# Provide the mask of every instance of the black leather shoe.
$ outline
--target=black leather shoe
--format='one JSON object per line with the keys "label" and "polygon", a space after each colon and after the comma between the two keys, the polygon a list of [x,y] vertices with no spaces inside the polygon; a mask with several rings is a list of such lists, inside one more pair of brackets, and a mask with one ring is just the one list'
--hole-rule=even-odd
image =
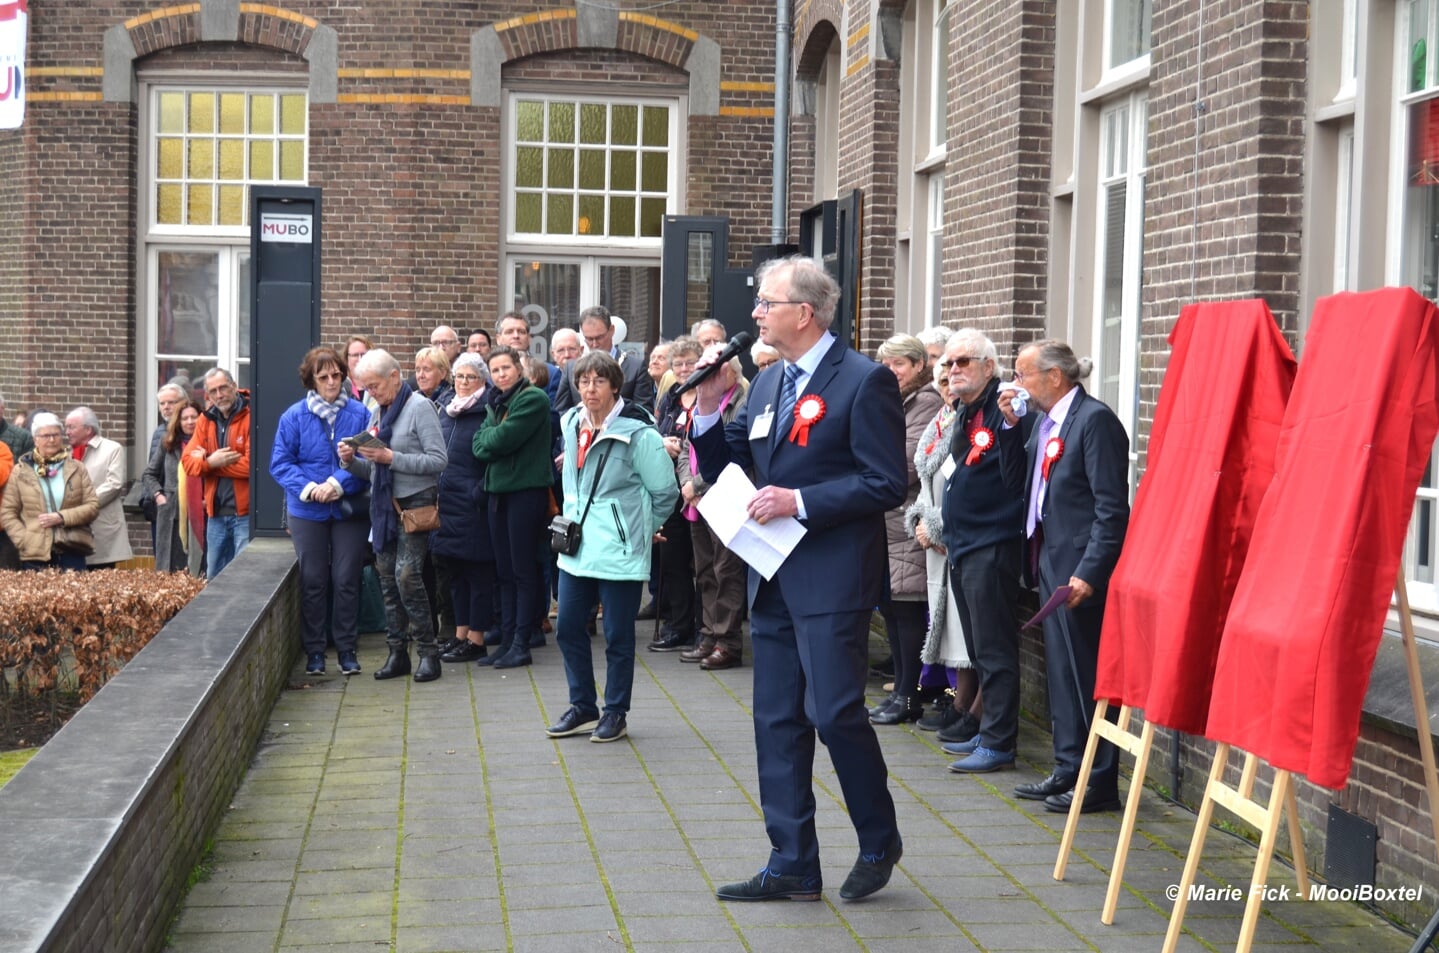
{"label": "black leather shoe", "polygon": [[590,742],[599,743],[606,743],[619,740],[627,735],[627,729],[626,718],[624,714],[615,712],[605,712],[601,716],[597,725],[591,735]]}
{"label": "black leather shoe", "polygon": [[876,705],[868,709],[868,715],[872,718],[881,714],[894,706],[899,696],[897,692],[891,692]]}
{"label": "black leather shoe", "polygon": [[374,673],[374,678],[378,680],[385,680],[410,675],[411,667],[407,647],[390,647],[388,658],[381,668]]}
{"label": "black leather shoe", "polygon": [[1076,775],[1056,770],[1047,777],[1037,782],[1025,783],[1015,786],[1014,792],[1017,797],[1032,800],[1042,801],[1052,796],[1063,794],[1072,790],[1076,782]]}
{"label": "black leather shoe", "polygon": [[972,713],[965,711],[952,725],[939,729],[936,739],[942,743],[952,743],[966,741],[979,733],[980,727],[979,721]]}
{"label": "black leather shoe", "polygon": [[[1116,791],[1095,789],[1092,785],[1086,792],[1081,807],[1081,814],[1087,814],[1120,810],[1121,804]],[[1064,793],[1050,796],[1044,799],[1045,809],[1052,813],[1068,814],[1071,809],[1074,791],[1070,790]]]}
{"label": "black leather shoe", "polygon": [[555,724],[548,727],[545,733],[552,738],[567,737],[594,731],[599,722],[597,713],[586,713],[571,705]]}
{"label": "black leather shoe", "polygon": [[652,620],[656,618],[657,608],[654,600],[651,600],[636,613],[636,620]]}
{"label": "black leather shoe", "polygon": [[440,679],[442,672],[442,666],[439,655],[421,655],[413,676],[413,682],[426,682]]}
{"label": "black leather shoe", "polygon": [[648,649],[655,652],[666,652],[677,651],[692,647],[695,640],[694,634],[683,632],[679,630],[666,627],[661,630],[661,637],[657,640],[650,643]]}
{"label": "black leather shoe", "polygon": [[504,669],[527,666],[531,665],[533,660],[528,647],[522,642],[517,639],[515,645],[506,653],[493,663],[494,669]]}
{"label": "black leather shoe", "polygon": [[915,726],[921,730],[934,732],[948,727],[957,722],[964,713],[956,710],[947,698],[937,704],[932,712],[919,719]]}
{"label": "black leather shoe", "polygon": [[887,848],[879,854],[866,854],[862,852],[840,889],[840,898],[847,900],[856,900],[870,895],[881,889],[889,882],[894,868],[903,855],[902,843],[897,836]]}
{"label": "black leather shoe", "polygon": [[449,650],[441,653],[440,658],[442,662],[455,663],[463,663],[475,661],[486,656],[488,652],[484,646],[467,640],[463,640]]}
{"label": "black leather shoe", "polygon": [[438,648],[441,656],[468,642],[468,639],[449,638],[439,643]]}
{"label": "black leather shoe", "polygon": [[716,890],[716,898],[722,901],[750,902],[775,900],[816,901],[820,898],[821,882],[819,877],[807,877],[795,875],[779,875],[771,873],[767,867],[761,869],[755,876],[746,881],[723,885]]}
{"label": "black leather shoe", "polygon": [[918,700],[910,696],[896,696],[896,700],[891,706],[877,714],[871,715],[870,722],[877,725],[895,725],[918,720],[923,713],[923,708]]}

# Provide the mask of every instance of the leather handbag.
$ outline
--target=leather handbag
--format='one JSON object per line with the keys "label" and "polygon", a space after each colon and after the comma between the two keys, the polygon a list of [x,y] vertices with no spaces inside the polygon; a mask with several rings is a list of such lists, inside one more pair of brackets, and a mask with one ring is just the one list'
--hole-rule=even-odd
{"label": "leather handbag", "polygon": [[[423,533],[440,529],[440,521],[437,501],[403,508],[398,500],[391,500],[400,518],[403,531],[407,533]],[[416,496],[423,496],[428,494],[416,494]]]}

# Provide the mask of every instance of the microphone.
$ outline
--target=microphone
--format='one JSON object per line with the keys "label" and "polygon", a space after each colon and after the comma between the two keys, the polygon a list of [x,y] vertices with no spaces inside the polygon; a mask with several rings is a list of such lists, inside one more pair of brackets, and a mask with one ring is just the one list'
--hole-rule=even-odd
{"label": "microphone", "polygon": [[719,367],[750,348],[754,341],[753,335],[747,332],[739,332],[732,337],[714,363],[692,373],[688,380],[673,393],[678,396],[695,388],[701,383],[718,371]]}

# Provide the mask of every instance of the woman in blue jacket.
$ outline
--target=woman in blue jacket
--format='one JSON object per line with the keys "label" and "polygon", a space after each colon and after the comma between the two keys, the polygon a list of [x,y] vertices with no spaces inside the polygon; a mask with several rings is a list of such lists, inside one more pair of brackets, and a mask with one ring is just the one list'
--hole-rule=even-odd
{"label": "woman in blue jacket", "polygon": [[[578,552],[559,555],[559,610],[556,630],[568,680],[570,708],[546,732],[551,737],[565,737],[590,732],[592,742],[611,742],[626,736],[634,669],[635,619],[650,568],[651,539],[674,510],[679,494],[672,461],[647,409],[619,397],[624,375],[616,361],[606,352],[593,350],[575,361],[573,375],[582,403],[566,413],[562,423],[565,442],[563,515],[582,525]],[[603,627],[607,662],[603,712],[599,710],[586,623],[598,603],[604,603]]]}
{"label": "woman in blue jacket", "polygon": [[333,631],[341,672],[347,676],[360,673],[357,652],[361,577],[369,532],[367,482],[341,467],[335,447],[339,440],[367,429],[370,413],[363,403],[348,396],[344,389],[344,362],[331,347],[316,347],[307,352],[298,370],[308,395],[283,412],[278,424],[269,472],[285,492],[289,532],[298,557],[302,594],[302,639],[307,658],[307,674],[325,674],[326,621],[329,602],[333,595]]}
{"label": "woman in blue jacket", "polygon": [[486,657],[484,634],[493,625],[495,576],[494,552],[490,537],[487,494],[484,489],[486,464],[473,455],[473,438],[486,418],[488,377],[482,357],[468,352],[459,355],[453,368],[454,396],[440,408],[440,422],[449,460],[439,476],[438,489],[440,528],[431,534],[429,550],[438,574],[448,579],[455,623],[455,637],[441,655],[442,662],[455,663],[473,661]]}

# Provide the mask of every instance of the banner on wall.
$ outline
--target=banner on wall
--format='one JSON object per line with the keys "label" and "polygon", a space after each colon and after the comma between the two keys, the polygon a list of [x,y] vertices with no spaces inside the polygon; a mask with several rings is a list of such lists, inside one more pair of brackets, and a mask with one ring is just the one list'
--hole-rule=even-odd
{"label": "banner on wall", "polygon": [[22,125],[24,117],[24,71],[28,13],[28,0],[0,0],[0,129],[16,129]]}

